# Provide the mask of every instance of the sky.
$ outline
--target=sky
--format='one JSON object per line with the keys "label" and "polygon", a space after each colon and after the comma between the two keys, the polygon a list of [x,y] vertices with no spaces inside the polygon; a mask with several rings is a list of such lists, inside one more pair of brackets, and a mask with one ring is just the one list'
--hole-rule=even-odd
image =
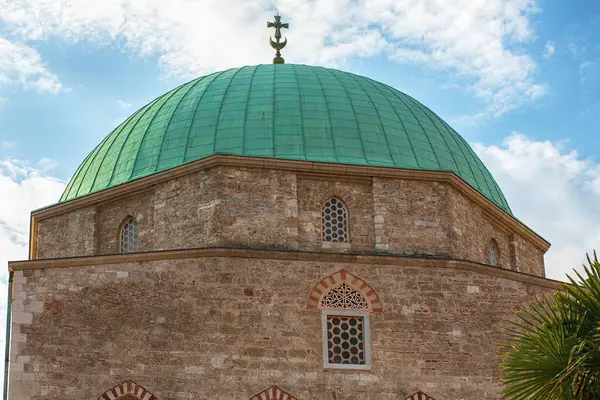
{"label": "sky", "polygon": [[561,280],[585,261],[585,254],[600,246],[600,3],[596,0],[329,0],[101,0],[0,0],[0,315],[5,315],[7,260],[26,260],[30,210],[57,202],[69,178],[97,143],[133,112],[156,97],[195,77],[236,66],[270,63],[273,56],[266,24],[277,9],[291,25],[284,33],[289,42],[283,53],[287,62],[334,67],[380,80],[416,98],[442,117],[470,143],[498,181],[516,217],[553,244],[545,258],[548,277]]}

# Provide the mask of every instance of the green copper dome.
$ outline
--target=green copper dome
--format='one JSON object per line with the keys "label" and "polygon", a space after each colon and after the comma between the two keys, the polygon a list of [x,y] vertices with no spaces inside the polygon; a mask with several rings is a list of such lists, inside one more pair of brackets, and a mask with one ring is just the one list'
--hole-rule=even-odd
{"label": "green copper dome", "polygon": [[196,79],[177,88],[156,99],[136,112],[106,137],[87,157],[68,184],[60,201],[66,201],[217,154],[222,154],[337,163],[453,172],[508,213],[510,209],[500,189],[488,170],[463,138],[434,113],[413,98],[386,85],[361,76],[332,69],[301,65],[284,64],[251,66],[232,69]]}

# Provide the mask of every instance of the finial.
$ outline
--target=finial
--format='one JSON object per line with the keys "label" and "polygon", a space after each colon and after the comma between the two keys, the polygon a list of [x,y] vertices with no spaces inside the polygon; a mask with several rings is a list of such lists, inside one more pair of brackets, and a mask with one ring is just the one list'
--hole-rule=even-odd
{"label": "finial", "polygon": [[281,37],[281,29],[289,29],[289,23],[281,23],[281,17],[278,12],[274,17],[274,22],[267,22],[267,28],[275,28],[275,37],[276,41],[273,41],[270,37],[270,44],[272,48],[276,50],[276,55],[273,60],[273,64],[284,64],[285,62],[284,58],[281,55],[280,50],[286,46],[287,42],[287,38],[285,38],[283,42],[280,41]]}

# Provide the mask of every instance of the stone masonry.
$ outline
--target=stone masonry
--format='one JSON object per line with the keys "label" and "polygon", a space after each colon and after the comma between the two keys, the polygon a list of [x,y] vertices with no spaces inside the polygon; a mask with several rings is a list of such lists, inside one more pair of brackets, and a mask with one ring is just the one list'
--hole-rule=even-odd
{"label": "stone masonry", "polygon": [[[324,400],[400,400],[411,399],[466,400],[498,400],[500,345],[512,314],[532,298],[561,289],[559,283],[544,278],[543,255],[549,244],[465,185],[440,173],[416,172],[395,174],[357,167],[351,170],[309,170],[303,162],[251,165],[235,159],[198,168],[187,166],[33,213],[31,260],[9,263],[14,274],[9,389],[10,400],[98,399],[103,400]],[[363,310],[369,323],[370,367],[362,369],[332,369],[324,366],[324,311],[319,301],[330,288],[345,282],[369,303]],[[348,209],[348,243],[332,243],[322,241],[321,207],[334,196]],[[119,229],[129,215],[139,221],[140,245],[137,253],[119,254]],[[490,245],[496,246],[498,265],[490,265]]]}
{"label": "stone masonry", "polygon": [[[539,277],[528,283],[509,278],[519,273],[507,271],[505,277],[455,268],[447,261],[368,257],[340,256],[318,261],[276,259],[279,253],[243,251],[235,257],[206,257],[17,271],[17,278],[22,282],[15,292],[10,398],[16,400],[96,399],[106,390],[123,381],[134,380],[160,399],[220,399],[247,400],[257,393],[275,384],[298,399],[400,400],[420,390],[437,399],[498,399],[498,363],[503,331],[515,310],[527,300],[551,290]],[[367,371],[324,370],[322,364],[320,311],[309,305],[313,287],[342,268],[360,278],[376,291],[383,310],[371,313],[372,369]]]}
{"label": "stone masonry", "polygon": [[[334,176],[309,176],[290,171],[220,166],[187,175],[155,185],[142,192],[120,197],[105,204],[95,204],[39,221],[37,257],[41,259],[118,253],[118,235],[121,222],[131,215],[140,221],[141,251],[213,247],[271,248],[290,250],[393,254],[397,255],[450,257],[488,264],[490,243],[493,238],[499,244],[499,267],[544,277],[543,256],[545,249],[537,247],[523,235],[493,221],[482,208],[444,182],[383,178],[341,178]],[[334,195],[346,203],[350,214],[350,243],[331,248],[322,242],[320,217],[322,204]]]}

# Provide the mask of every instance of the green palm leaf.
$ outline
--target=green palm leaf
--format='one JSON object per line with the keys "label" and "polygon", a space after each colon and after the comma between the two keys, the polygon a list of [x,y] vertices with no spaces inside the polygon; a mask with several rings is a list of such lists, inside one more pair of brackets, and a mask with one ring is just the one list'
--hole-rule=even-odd
{"label": "green palm leaf", "polygon": [[588,258],[589,266],[584,266],[584,275],[575,271],[575,278],[569,277],[570,284],[565,284],[562,292],[557,294],[550,299],[546,297],[538,298],[527,307],[520,310],[508,331],[501,368],[504,398],[511,400],[600,400],[600,266],[595,252],[594,259]]}

